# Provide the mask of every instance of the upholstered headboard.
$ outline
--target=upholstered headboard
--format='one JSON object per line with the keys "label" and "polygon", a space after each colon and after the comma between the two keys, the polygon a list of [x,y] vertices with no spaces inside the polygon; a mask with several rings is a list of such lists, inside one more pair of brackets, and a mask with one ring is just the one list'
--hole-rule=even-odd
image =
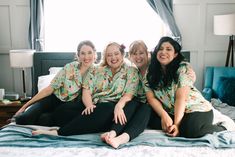
{"label": "upholstered headboard", "polygon": [[33,58],[33,67],[32,84],[33,89],[32,91],[34,96],[37,93],[38,89],[37,85],[38,81],[38,77],[42,75],[46,75],[49,74],[49,68],[52,67],[63,67],[65,64],[70,62],[74,60],[75,54],[76,53],[70,52],[57,53],[51,52],[35,52]]}
{"label": "upholstered headboard", "polygon": [[[32,79],[32,85],[33,89],[32,90],[32,94],[35,95],[38,91],[38,86],[37,88],[38,81],[38,77],[44,75],[48,75],[49,73],[49,68],[52,67],[63,67],[65,64],[70,62],[74,60],[75,56],[75,53],[73,52],[35,52],[33,58],[33,65],[32,74],[33,72]],[[183,54],[188,61],[190,61],[190,53],[191,52],[183,50],[185,51],[182,51]],[[101,53],[99,52],[97,52],[97,60],[99,61],[101,58]]]}
{"label": "upholstered headboard", "polygon": [[190,51],[186,50],[182,50],[181,52],[184,56],[189,63],[190,61]]}
{"label": "upholstered headboard", "polygon": [[[38,91],[38,86],[37,88],[38,81],[38,77],[44,75],[48,75],[49,73],[49,68],[52,67],[63,67],[65,64],[70,62],[74,60],[75,58],[75,52],[35,52],[33,57],[32,82],[32,95],[35,95]],[[98,63],[101,59],[101,53],[99,52],[97,52],[97,61]]]}

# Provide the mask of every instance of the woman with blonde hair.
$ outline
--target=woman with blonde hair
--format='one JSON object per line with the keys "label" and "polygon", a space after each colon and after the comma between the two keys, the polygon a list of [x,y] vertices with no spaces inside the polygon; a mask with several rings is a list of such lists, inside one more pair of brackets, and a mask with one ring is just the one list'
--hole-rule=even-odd
{"label": "woman with blonde hair", "polygon": [[122,132],[117,132],[116,128],[112,128],[111,131],[103,133],[101,136],[101,139],[114,148],[118,148],[119,146],[120,145],[126,143],[131,140],[138,136],[147,126],[151,113],[151,108],[147,103],[144,88],[143,82],[145,78],[149,63],[150,58],[150,54],[145,43],[141,40],[137,40],[133,42],[132,42],[129,47],[129,58],[132,63],[138,68],[138,73],[140,81],[138,85],[137,95],[135,99],[138,105],[137,106],[134,114],[126,125]]}
{"label": "woman with blonde hair", "polygon": [[[130,44],[129,51],[129,58],[133,64],[134,63],[136,67],[137,65],[140,81],[138,87],[137,95],[135,99],[138,103],[138,105],[135,111],[135,112],[129,121],[126,125],[125,129],[119,134],[114,134],[112,133],[117,131],[113,130],[112,130],[101,135],[101,139],[114,148],[118,148],[120,144],[124,144],[138,136],[139,134],[143,132],[146,127],[149,126],[151,127],[153,124],[149,122],[155,120],[155,113],[147,102],[146,95],[144,88],[145,88],[146,77],[149,65],[150,64],[151,54],[148,50],[148,49],[144,41],[140,40],[136,40]],[[195,74],[194,72],[191,68],[189,71],[189,75],[195,82]],[[159,129],[161,129],[160,126]]]}
{"label": "woman with blonde hair", "polygon": [[112,42],[107,45],[104,51],[103,58],[103,62],[98,66],[89,70],[83,82],[82,100],[84,105],[81,105],[76,111],[80,113],[75,118],[65,125],[58,130],[47,131],[39,130],[33,131],[33,134],[43,134],[60,135],[64,136],[100,132],[106,131],[110,128],[117,128],[118,133],[122,131],[125,125],[134,112],[135,110],[136,103],[133,99],[135,95],[136,97],[139,80],[138,72],[136,68],[125,63],[124,60],[125,55],[124,46],[121,45],[115,42]]}

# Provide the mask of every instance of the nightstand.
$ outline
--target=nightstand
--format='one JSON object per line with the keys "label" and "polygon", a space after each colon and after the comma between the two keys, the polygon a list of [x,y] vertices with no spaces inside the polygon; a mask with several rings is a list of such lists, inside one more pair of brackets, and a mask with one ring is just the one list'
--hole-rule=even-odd
{"label": "nightstand", "polygon": [[5,104],[0,101],[0,127],[4,126],[4,125],[8,124],[7,120],[11,118],[12,118],[13,115],[21,108],[23,104],[19,102],[13,102],[9,104]]}

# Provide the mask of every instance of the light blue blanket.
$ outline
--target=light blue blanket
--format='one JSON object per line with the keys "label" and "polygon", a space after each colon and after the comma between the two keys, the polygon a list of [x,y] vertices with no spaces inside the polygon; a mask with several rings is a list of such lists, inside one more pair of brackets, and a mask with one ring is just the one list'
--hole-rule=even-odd
{"label": "light blue blanket", "polygon": [[[101,134],[91,134],[68,136],[67,137],[59,136],[39,135],[33,136],[31,132],[33,130],[30,128],[14,125],[10,125],[5,127],[0,130],[0,147],[60,147],[77,147],[75,148],[88,147],[94,148],[101,147],[110,147],[101,141],[99,135]],[[145,132],[143,133],[133,140],[120,147],[127,147],[139,145],[155,146],[172,147],[187,147],[206,146],[214,148],[235,148],[235,132],[224,131],[219,133],[209,134],[201,138],[197,138],[167,137],[164,133],[160,132]]]}

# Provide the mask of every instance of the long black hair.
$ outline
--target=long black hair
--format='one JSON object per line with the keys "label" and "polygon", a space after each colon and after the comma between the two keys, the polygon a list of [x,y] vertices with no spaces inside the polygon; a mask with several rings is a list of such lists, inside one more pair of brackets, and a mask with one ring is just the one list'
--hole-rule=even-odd
{"label": "long black hair", "polygon": [[[159,41],[158,45],[155,48],[153,52],[147,75],[147,79],[149,84],[149,87],[152,89],[166,88],[170,86],[172,82],[172,81],[177,82],[178,82],[178,78],[177,71],[179,67],[181,61],[185,60],[185,58],[181,53],[181,47],[179,43],[173,39],[169,37],[162,37]],[[166,68],[164,72],[163,71],[159,61],[157,59],[157,54],[159,51],[161,47],[164,42],[169,42],[173,47],[175,51],[178,55],[167,65],[166,64]]]}

